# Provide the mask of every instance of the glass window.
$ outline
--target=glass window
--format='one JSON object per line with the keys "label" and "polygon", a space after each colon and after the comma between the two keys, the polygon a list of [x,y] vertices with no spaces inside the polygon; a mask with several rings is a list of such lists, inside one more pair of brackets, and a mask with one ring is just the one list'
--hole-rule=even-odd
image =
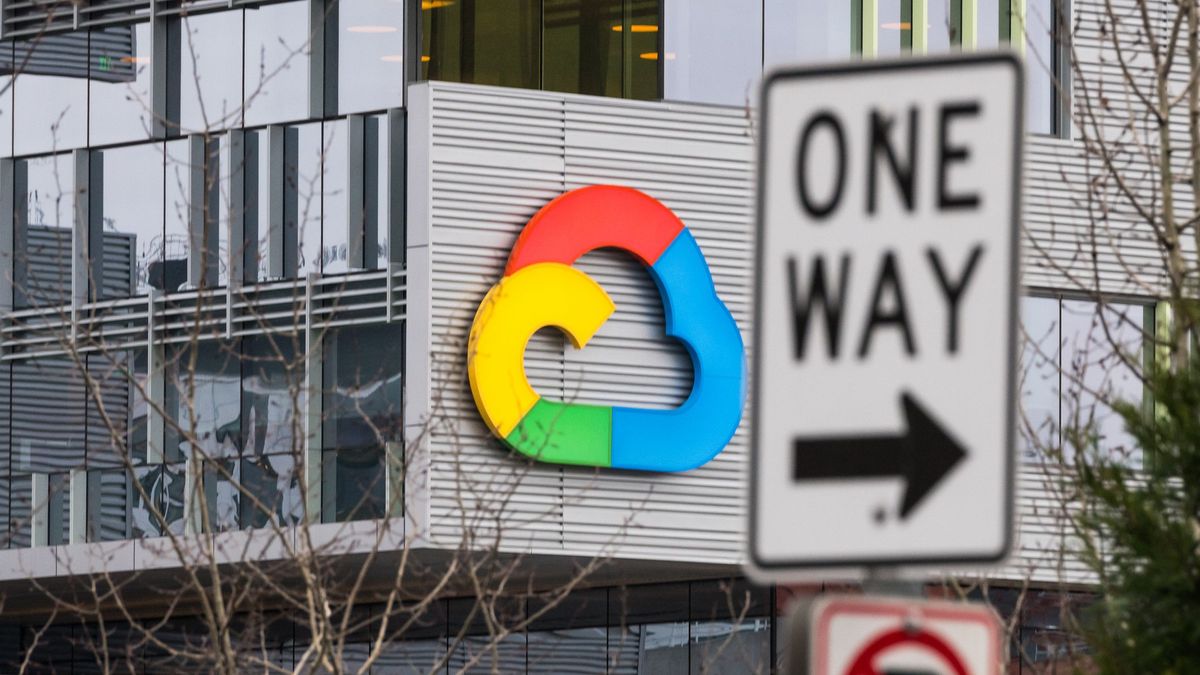
{"label": "glass window", "polygon": [[[551,90],[618,97],[622,96],[622,55],[624,41],[634,35],[630,26],[630,35],[626,34],[622,0],[595,0],[591,2],[580,2],[573,0],[546,0],[544,4],[545,20],[544,88]],[[651,35],[650,48],[642,51],[650,58],[657,58],[657,22],[650,24],[637,24],[639,33],[646,32]]]}
{"label": "glass window", "polygon": [[20,155],[80,147],[86,144],[88,53],[88,35],[86,31],[65,34],[45,35],[14,43],[14,60],[19,73],[14,84],[15,117],[14,124],[14,153]]}
{"label": "glass window", "polygon": [[386,480],[387,470],[384,451],[379,448],[325,450],[322,459],[322,522],[341,522],[382,518],[387,512]]}
{"label": "glass window", "polygon": [[648,100],[661,98],[660,60],[670,61],[677,58],[675,53],[660,54],[659,33],[633,30],[632,26],[648,26],[661,25],[659,10],[660,0],[625,0],[625,13],[630,19],[623,33],[623,87],[622,96],[633,99]]}
{"label": "glass window", "polygon": [[808,62],[840,59],[850,56],[852,51],[852,29],[851,2],[826,2],[800,3],[793,0],[766,0],[763,7],[763,46],[764,64],[766,68],[794,62]]}
{"label": "glass window", "polygon": [[1011,0],[977,0],[977,50],[993,49],[999,46],[1001,33],[1001,15],[1003,11],[1006,23]]}
{"label": "glass window", "polygon": [[[663,63],[665,99],[736,105],[747,105],[754,94],[754,88],[761,73],[763,28],[762,4],[731,3],[720,0],[667,0],[663,9],[671,28],[663,36],[667,58]],[[634,24],[630,29],[635,32],[658,33],[659,25]]]}
{"label": "glass window", "polygon": [[[371,269],[387,269],[391,253],[391,230],[393,226],[391,214],[391,202],[396,199],[402,206],[405,187],[402,183],[393,187],[389,157],[392,140],[392,129],[387,115],[369,117],[365,122],[364,157],[364,224],[363,232],[364,240],[363,254],[365,267]],[[398,132],[403,135],[403,128]]]}
{"label": "glass window", "polygon": [[242,362],[241,366],[242,388],[242,431],[241,450],[246,455],[261,455],[299,452],[302,448],[297,411],[303,409],[304,357],[303,343],[298,345],[292,336],[280,334],[247,338],[242,341]]}
{"label": "glass window", "polygon": [[1027,116],[1027,130],[1032,133],[1051,134],[1055,129],[1054,109],[1055,87],[1054,81],[1055,51],[1054,28],[1055,24],[1054,7],[1055,0],[1027,0],[1025,25],[1027,94],[1026,98]]}
{"label": "glass window", "polygon": [[160,483],[162,498],[161,509],[166,528],[172,534],[181,534],[185,531],[184,504],[187,485],[185,462],[163,464],[162,469],[162,475]]}
{"label": "glass window", "polygon": [[422,3],[423,54],[422,59],[426,79],[454,81],[528,88],[540,88],[541,35],[540,16],[541,0],[491,0],[487,2],[436,2]]}
{"label": "glass window", "polygon": [[939,53],[948,51],[961,43],[961,0],[927,0],[927,15],[928,19],[927,34],[927,48],[929,53]]}
{"label": "glass window", "polygon": [[34,473],[64,472],[84,465],[86,441],[86,387],[74,362],[66,358],[42,358],[14,362],[12,373],[12,404],[11,423],[13,472]]}
{"label": "glass window", "polygon": [[0,156],[11,156],[13,152],[12,138],[13,126],[13,78],[11,74],[14,70],[15,66],[13,44],[9,43],[0,43]]}
{"label": "glass window", "polygon": [[91,31],[89,97],[89,144],[96,145],[140,140],[151,136],[153,129],[152,103],[150,90],[151,74],[151,32],[149,23],[141,23],[131,26],[113,26]]}
{"label": "glass window", "polygon": [[115,541],[129,538],[129,521],[127,517],[129,505],[129,496],[128,473],[122,469],[100,471],[96,469],[87,473],[86,541]]}
{"label": "glass window", "polygon": [[894,56],[911,49],[911,36],[912,0],[878,0],[878,24],[874,27],[877,31],[878,47],[877,56]]}
{"label": "glass window", "polygon": [[[340,34],[338,38],[338,112],[342,114],[404,106],[404,50],[403,5],[392,0],[341,0],[337,5]],[[422,2],[422,6],[444,4],[465,4],[453,3]],[[481,5],[496,4],[490,1]]]}
{"label": "glass window", "polygon": [[191,456],[193,449],[199,450],[204,457],[221,457],[236,456],[241,435],[241,384],[240,361],[236,344],[204,342],[192,347],[171,347],[166,353],[164,408],[168,418],[165,425],[165,454],[168,462],[177,462]]}
{"label": "glass window", "polygon": [[1022,458],[1031,461],[1039,461],[1046,458],[1046,450],[1056,450],[1059,446],[1059,393],[1062,389],[1059,376],[1060,336],[1060,313],[1059,300],[1052,298],[1022,298],[1021,303],[1021,369],[1018,376],[1021,408],[1018,423]]}
{"label": "glass window", "polygon": [[[164,534],[163,522],[166,488],[165,480],[166,476],[162,465],[151,465],[133,467],[132,480],[137,482],[129,485],[129,520],[130,536],[134,538],[160,536]],[[179,492],[180,514],[176,517],[181,517],[182,483]]]}
{"label": "glass window", "polygon": [[[327,151],[323,143],[322,122],[286,128],[284,136],[284,230],[283,243],[285,260],[295,260],[295,265],[285,264],[285,276],[296,276],[302,278],[310,272],[320,272],[322,243],[321,238],[321,224],[324,157]],[[338,136],[335,130],[330,138]]]}
{"label": "glass window", "polygon": [[18,215],[24,218],[17,226],[16,256],[14,262],[14,289],[17,307],[43,306],[69,303],[71,297],[72,279],[72,232],[75,202],[74,169],[71,154],[63,154],[21,161],[17,166],[17,199],[25,198],[24,208],[18,207]]}
{"label": "glass window", "polygon": [[191,238],[189,232],[190,207],[189,188],[193,162],[188,138],[165,143],[165,171],[164,228],[161,275],[152,276],[149,283],[153,286],[171,292],[188,288],[189,282],[189,254],[191,247]]}
{"label": "glass window", "polygon": [[1144,386],[1140,378],[1144,332],[1142,328],[1144,308],[1136,305],[1107,304],[1103,305],[1088,301],[1062,301],[1062,369],[1063,393],[1062,422],[1064,429],[1089,429],[1094,436],[1098,450],[1131,466],[1141,466],[1141,451],[1126,430],[1124,420],[1110,408],[1111,402],[1118,401],[1141,405]]}
{"label": "glass window", "polygon": [[[465,626],[464,637],[455,644],[455,638],[451,637],[449,647],[451,652],[447,663],[452,673],[509,673],[525,671],[526,645],[525,634],[521,632],[512,633],[502,638],[492,637],[487,625],[477,612],[471,622],[467,623],[476,600],[469,598],[451,600],[448,604],[450,635],[455,636]],[[504,626],[514,626],[523,620],[525,604],[516,598],[508,602],[496,597],[488,610],[493,613],[493,619]]]}
{"label": "glass window", "polygon": [[[308,116],[308,80],[310,43],[309,6],[304,1],[255,6],[245,10],[244,69],[246,111],[244,120],[248,126],[303,119]],[[396,2],[388,2],[389,6],[398,9]],[[338,2],[339,8],[347,3]]]}
{"label": "glass window", "polygon": [[529,599],[529,613],[539,617],[532,620],[527,632],[528,658],[527,672],[549,675],[577,670],[581,672],[605,672],[608,618],[607,613],[607,591],[603,589],[575,591],[563,599],[543,599],[535,597]]}
{"label": "glass window", "polygon": [[[321,189],[322,232],[321,251],[321,270],[327,273],[348,272],[349,234],[348,209],[349,186],[351,178],[348,162],[348,123],[344,119],[323,123],[323,139]],[[360,169],[353,178],[363,179],[363,173]]]}
{"label": "glass window", "polygon": [[93,385],[88,389],[87,414],[88,467],[105,467],[115,468],[144,462],[146,457],[146,403],[142,394],[147,383],[147,363],[144,349],[136,351],[112,351],[87,355],[86,366]]}
{"label": "glass window", "polygon": [[294,454],[276,454],[246,457],[242,460],[240,480],[242,488],[241,500],[241,528],[259,528],[267,526],[288,526],[300,521],[303,514],[303,505],[299,482],[301,478]]}
{"label": "glass window", "polygon": [[237,459],[222,458],[204,461],[202,507],[207,511],[207,523],[200,523],[201,527],[210,532],[222,532],[238,529],[239,518],[242,500],[240,485],[241,477],[241,462]]}
{"label": "glass window", "polygon": [[180,67],[178,89],[180,100],[180,126],[184,134],[241,125],[242,88],[243,50],[236,47],[243,33],[243,11],[237,10],[191,16],[186,15],[180,19],[179,43],[171,48],[178,49]]}
{"label": "glass window", "polygon": [[32,476],[28,474],[14,474],[9,482],[10,494],[8,548],[27,548],[31,546],[32,540]]}
{"label": "glass window", "polygon": [[163,229],[164,161],[162,144],[153,143],[99,151],[99,171],[90,176],[94,190],[100,181],[101,209],[92,216],[101,218],[103,273],[102,298],[119,298],[148,294],[150,287],[164,288],[164,233]]}
{"label": "glass window", "polygon": [[401,348],[402,331],[398,323],[341,329],[327,333],[323,370],[325,397],[324,404],[324,446],[329,449],[379,447],[390,441],[400,441],[402,432],[402,374],[403,356]]}
{"label": "glass window", "polygon": [[46,510],[47,528],[47,544],[51,546],[63,545],[69,542],[70,510],[70,473],[53,473],[48,475],[48,493]]}

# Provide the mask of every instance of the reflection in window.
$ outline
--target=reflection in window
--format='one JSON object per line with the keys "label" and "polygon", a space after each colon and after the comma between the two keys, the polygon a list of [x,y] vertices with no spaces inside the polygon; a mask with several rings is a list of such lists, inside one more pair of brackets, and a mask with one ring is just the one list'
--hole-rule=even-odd
{"label": "reflection in window", "polygon": [[[169,47],[179,55],[178,88],[180,117],[179,126],[184,133],[232,127],[241,124],[242,94],[242,78],[236,75],[243,72],[243,49],[236,49],[236,42],[243,33],[243,10],[234,10],[202,15],[186,15],[181,18],[177,40]],[[235,49],[230,49],[232,39]]]}
{"label": "reflection in window", "polygon": [[[543,5],[545,14],[544,49],[544,87],[550,90],[618,97],[622,95],[622,57],[624,40],[628,37],[639,38],[643,33],[624,32],[623,5],[621,0],[597,0],[593,2],[580,2],[573,0],[546,0]],[[644,53],[657,57],[657,33],[646,28],[658,28],[655,24],[639,24],[640,30],[646,30],[650,37]]]}
{"label": "reflection in window", "polygon": [[74,362],[66,358],[43,358],[18,361],[13,364],[11,401],[12,467],[14,473],[39,473],[64,472],[84,465],[86,441],[86,393],[84,383]]}
{"label": "reflection in window", "polygon": [[168,462],[180,461],[192,455],[193,450],[197,450],[205,457],[229,457],[238,455],[237,444],[241,434],[241,372],[236,344],[204,342],[192,347],[168,348],[165,372],[164,409],[169,418],[165,426],[165,454]]}
{"label": "reflection in window", "polygon": [[129,538],[129,522],[127,515],[129,504],[129,493],[128,474],[124,469],[102,470],[89,471],[87,475],[86,534],[86,541],[115,541]]}
{"label": "reflection in window", "polygon": [[403,106],[404,94],[404,50],[403,5],[392,0],[341,0],[337,4],[339,34],[337,43],[338,53],[338,113],[343,114]]}
{"label": "reflection in window", "polygon": [[322,231],[320,245],[321,257],[319,270],[329,273],[348,272],[349,237],[348,204],[350,173],[348,163],[348,122],[343,119],[323,123],[323,140],[321,190]]}
{"label": "reflection in window", "polygon": [[[665,43],[664,53],[674,56],[664,61],[664,99],[738,105],[745,105],[754,92],[752,88],[761,74],[762,10],[758,2],[751,5],[717,1],[667,0],[664,7],[664,15],[670,17],[671,29],[662,36]],[[639,24],[632,27],[634,34],[641,32],[658,33],[660,26]]]}
{"label": "reflection in window", "polygon": [[208,520],[199,524],[208,532],[222,532],[238,529],[238,523],[242,497],[239,487],[241,472],[241,462],[236,459],[212,459],[203,462],[203,490],[202,494],[203,504],[197,505],[204,509]]}
{"label": "reflection in window", "polygon": [[[165,535],[162,518],[164,514],[166,487],[163,465],[150,466],[135,466],[132,471],[132,480],[138,484],[129,486],[129,531],[132,538],[160,536]],[[181,510],[177,518],[183,517]],[[182,491],[179,496],[182,505]]]}
{"label": "reflection in window", "polygon": [[181,139],[165,143],[165,169],[164,230],[162,250],[162,264],[159,272],[155,274],[152,267],[149,282],[151,286],[170,292],[189,288],[189,252],[191,248],[191,237],[189,229],[191,199],[189,195],[189,188],[193,163],[189,139]]}
{"label": "reflection in window", "polygon": [[101,197],[100,211],[91,216],[100,218],[102,241],[99,247],[102,251],[102,298],[119,298],[148,294],[153,279],[156,287],[162,288],[164,239],[163,224],[163,199],[164,161],[162,144],[153,143],[99,151],[98,170],[91,175],[92,190],[99,190]]}
{"label": "reflection in window", "polygon": [[[245,124],[252,125],[298,120],[308,117],[308,82],[310,30],[308,4],[303,2],[288,2],[280,4],[254,6],[245,11],[244,67],[246,109]],[[396,7],[396,3],[390,2],[390,7]]]}
{"label": "reflection in window", "polygon": [[13,86],[15,103],[14,136],[14,154],[28,154],[80,147],[86,144],[88,53],[88,35],[86,30],[67,34],[44,35],[14,43],[13,65],[20,71]]}
{"label": "reflection in window", "polygon": [[72,289],[72,229],[75,199],[73,162],[69,153],[17,162],[15,196],[18,202],[14,265],[14,288],[15,300],[18,307],[42,306],[64,304],[70,301]]}
{"label": "reflection in window", "polygon": [[[62,545],[68,543],[70,534],[70,473],[53,473],[48,475],[48,486],[46,507],[47,539],[47,544],[51,546]],[[35,508],[41,507],[35,504]]]}
{"label": "reflection in window", "polygon": [[[303,277],[312,272],[319,272],[321,259],[321,220],[324,158],[329,149],[323,145],[322,123],[318,122],[287,128],[284,133],[284,204],[282,241],[285,277]],[[336,129],[330,136],[331,141],[337,137]]]}
{"label": "reflection in window", "polygon": [[829,2],[799,3],[792,0],[765,0],[763,21],[764,41],[763,47],[765,68],[793,62],[808,62],[841,59],[850,56],[852,47],[852,31],[851,2]]}
{"label": "reflection in window", "polygon": [[304,378],[303,345],[297,345],[291,336],[283,335],[246,337],[241,344],[243,348],[241,370],[242,383],[241,450],[246,456],[297,452],[301,449],[295,412],[304,406],[302,387]]}
{"label": "reflection in window", "polygon": [[89,84],[89,144],[95,145],[133,141],[149,138],[153,130],[152,102],[150,93],[151,71],[151,24],[143,22],[132,26],[114,26],[91,31],[90,54],[91,70]]}
{"label": "reflection in window", "polygon": [[303,514],[303,506],[299,482],[301,478],[294,454],[279,454],[247,457],[242,460],[240,478],[242,488],[240,521],[242,529],[269,526],[287,526],[299,522]]}
{"label": "reflection in window", "polygon": [[90,468],[108,467],[113,468],[144,462],[146,458],[146,404],[143,394],[148,380],[145,351],[112,351],[87,355],[87,372],[93,383],[88,393],[87,408],[87,461]]}
{"label": "reflection in window", "polygon": [[1021,302],[1021,325],[1020,344],[1021,368],[1018,377],[1021,407],[1018,422],[1022,458],[1031,461],[1039,461],[1046,458],[1046,451],[1059,448],[1059,394],[1061,387],[1058,367],[1060,344],[1060,315],[1059,300],[1052,298],[1023,298]]}

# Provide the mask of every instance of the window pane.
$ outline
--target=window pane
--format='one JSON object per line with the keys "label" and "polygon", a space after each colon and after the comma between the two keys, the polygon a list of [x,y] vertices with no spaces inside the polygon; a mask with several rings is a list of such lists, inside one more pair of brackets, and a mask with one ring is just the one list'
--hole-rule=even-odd
{"label": "window pane", "polygon": [[878,56],[891,56],[898,55],[911,47],[911,4],[913,0],[878,0],[878,23],[876,27],[878,39]]}
{"label": "window pane", "polygon": [[977,13],[978,17],[977,30],[977,48],[981,50],[996,48],[1000,43],[1000,14],[1002,10],[1007,13],[1009,6],[1009,0],[978,0]]}
{"label": "window pane", "polygon": [[16,42],[14,46],[15,66],[20,72],[14,85],[15,116],[14,129],[15,154],[28,154],[80,147],[86,144],[88,34],[85,30],[73,33],[41,36]]}
{"label": "window pane", "polygon": [[221,532],[237,529],[242,497],[239,488],[241,469],[241,462],[236,459],[218,459],[204,461],[203,492],[204,504],[208,517],[208,531]]}
{"label": "window pane", "polygon": [[1049,134],[1054,132],[1054,80],[1053,76],[1054,52],[1053,28],[1054,24],[1053,4],[1055,0],[1026,0],[1026,29],[1027,129],[1030,133]]}
{"label": "window pane", "polygon": [[190,202],[188,194],[192,161],[188,139],[166,142],[165,161],[165,215],[163,249],[163,262],[160,275],[151,276],[149,284],[169,292],[188,288],[188,262],[191,240],[189,232]]}
{"label": "window pane", "polygon": [[341,114],[403,106],[404,86],[404,53],[403,4],[390,0],[341,0],[338,5],[340,33],[338,43],[338,110]]}
{"label": "window pane", "polygon": [[669,61],[676,58],[674,53],[659,54],[659,34],[654,32],[636,31],[632,30],[632,26],[660,25],[659,0],[626,0],[627,10],[631,18],[630,29],[623,33],[624,66],[624,87],[622,95],[627,98],[646,100],[658,99],[662,96],[659,73],[659,59],[665,59]]}
{"label": "window pane", "polygon": [[540,0],[491,0],[484,2],[437,2],[423,3],[423,60],[427,79],[465,82],[529,88],[539,88],[541,79]]}
{"label": "window pane", "polygon": [[69,510],[70,488],[70,477],[68,473],[54,473],[49,475],[48,480],[47,531],[47,545],[54,546],[66,544],[69,539],[69,527],[70,519]]}
{"label": "window pane", "polygon": [[133,26],[115,26],[91,31],[91,77],[89,85],[89,142],[93,145],[132,141],[148,138],[152,132],[152,104],[150,94],[151,70],[151,32],[149,23],[140,23]]}
{"label": "window pane", "polygon": [[[620,97],[622,93],[622,47],[625,37],[622,0],[594,0],[590,2],[579,2],[575,0],[546,0],[544,4],[545,28],[544,87],[549,90]],[[648,50],[651,55],[656,55],[657,48]],[[656,27],[656,23],[638,25]]]}
{"label": "window pane", "polygon": [[25,207],[23,232],[18,232],[19,239],[14,262],[14,284],[17,305],[22,307],[64,304],[70,301],[71,293],[72,228],[75,200],[73,163],[70,154],[24,160],[18,170],[18,182],[22,173],[25,183],[22,193],[26,200]]}
{"label": "window pane", "polygon": [[839,59],[851,56],[851,1],[800,3],[793,0],[765,0],[763,21],[764,41],[764,61],[767,68],[793,62],[808,62]]}
{"label": "window pane", "polygon": [[1061,390],[1059,374],[1060,325],[1059,300],[1050,298],[1023,298],[1021,302],[1021,367],[1018,384],[1020,395],[1021,409],[1018,425],[1022,458],[1029,461],[1040,461],[1046,458],[1046,450],[1057,448],[1059,443],[1059,394]]}
{"label": "window pane", "polygon": [[398,348],[403,335],[399,323],[343,329],[327,334],[323,370],[325,394],[324,448],[348,448],[381,447],[386,441],[400,441],[402,432],[402,351]]}
{"label": "window pane", "polygon": [[60,472],[84,466],[86,433],[85,422],[85,386],[76,365],[67,358],[44,358],[14,362],[12,374],[12,423],[13,472],[41,473]]}
{"label": "window pane", "polygon": [[174,534],[182,534],[185,528],[184,511],[184,502],[187,484],[186,475],[186,464],[182,463],[163,464],[162,484],[163,506],[163,514],[169,531]]}
{"label": "window pane", "polygon": [[87,524],[86,541],[115,541],[129,538],[129,521],[127,517],[129,503],[127,471],[121,469],[88,472],[86,519]]}
{"label": "window pane", "polygon": [[308,4],[304,2],[289,2],[280,4],[255,6],[245,11],[244,69],[245,73],[246,125],[255,125],[303,119],[308,116],[308,83],[310,30]]}
{"label": "window pane", "polygon": [[20,474],[14,473],[10,485],[9,530],[8,548],[29,548],[32,540],[32,478],[28,473]]}
{"label": "window pane", "polygon": [[[341,273],[349,270],[348,260],[349,234],[348,212],[349,182],[351,178],[348,162],[348,125],[345,119],[323,123],[322,190],[322,217],[321,270],[327,273]],[[355,178],[361,179],[364,173],[358,169]]]}
{"label": "window pane", "polygon": [[[102,201],[101,205],[103,273],[102,297],[117,298],[148,294],[152,279],[161,279],[163,271],[163,192],[164,170],[163,145],[156,143],[101,151],[99,164]],[[92,176],[93,186],[98,176]]]}
{"label": "window pane", "polygon": [[260,528],[270,524],[277,526],[287,526],[299,522],[303,514],[303,507],[300,490],[298,468],[293,454],[278,454],[243,458],[241,470],[241,484],[244,492],[241,496],[241,528]]}
{"label": "window pane", "polygon": [[145,403],[137,386],[145,387],[147,380],[145,351],[113,351],[88,355],[86,360],[88,375],[94,384],[87,390],[87,465],[92,468],[108,467],[115,468],[124,466],[129,462],[140,462],[145,460]]}
{"label": "window pane", "polygon": [[1109,407],[1113,401],[1122,401],[1136,406],[1142,404],[1143,386],[1139,376],[1143,343],[1142,322],[1143,310],[1142,306],[1109,304],[1102,308],[1099,304],[1083,301],[1064,301],[1062,313],[1063,347],[1062,359],[1064,396],[1062,416],[1064,429],[1089,429],[1095,436],[1099,451],[1133,466],[1141,465],[1141,452],[1125,429],[1124,420]]}
{"label": "window pane", "polygon": [[320,272],[321,252],[321,226],[323,175],[323,160],[327,149],[323,146],[322,123],[313,123],[285,129],[284,226],[286,233],[283,239],[285,247],[293,249],[286,252],[285,259],[295,254],[296,267],[293,274],[302,278],[310,272]]}
{"label": "window pane", "polygon": [[242,58],[243,53],[231,39],[243,34],[243,11],[237,10],[192,16],[185,16],[180,20],[179,43],[172,48],[178,49],[181,64],[178,85],[180,100],[180,126],[184,134],[231,127],[241,124],[242,82],[238,74],[243,72]]}
{"label": "window pane", "polygon": [[322,522],[340,522],[381,518],[386,513],[386,475],[383,449],[377,448],[331,450],[324,452],[322,471]]}
{"label": "window pane", "polygon": [[725,621],[693,623],[690,627],[691,632],[690,655],[690,672],[697,675],[712,673],[760,673],[769,672],[770,654],[770,620],[766,618],[747,618],[740,621]]}
{"label": "window pane", "polygon": [[[141,487],[140,491],[137,486],[131,485],[129,489],[130,519],[130,535],[134,538],[164,535],[162,523],[156,513],[162,514],[165,503],[165,474],[161,465],[133,467],[133,478]],[[143,491],[148,499],[143,499]]]}
{"label": "window pane", "polygon": [[[665,60],[665,99],[739,105],[747,105],[761,72],[762,8],[757,2],[751,5],[726,2],[722,0],[666,0],[664,12],[671,29],[663,35],[666,53],[675,57]],[[654,28],[656,33],[659,27],[635,25],[632,30]]]}
{"label": "window pane", "polygon": [[256,455],[299,452],[303,447],[295,434],[298,408],[302,410],[304,406],[303,388],[304,376],[303,345],[297,346],[291,335],[258,336],[244,339],[241,370],[242,384],[242,452],[247,455]]}
{"label": "window pane", "polygon": [[0,156],[11,156],[13,152],[12,136],[13,126],[13,95],[13,78],[10,74],[14,67],[14,56],[12,43],[0,44],[0,74],[0,97]]}
{"label": "window pane", "polygon": [[928,23],[927,30],[927,45],[929,53],[939,53],[949,51],[952,47],[961,43],[961,28],[954,19],[961,21],[961,13],[952,13],[951,5],[961,2],[961,0],[927,0]]}
{"label": "window pane", "polygon": [[165,449],[167,461],[180,461],[192,455],[193,445],[207,457],[237,456],[241,431],[240,418],[240,366],[236,344],[205,342],[195,347],[173,347],[168,349],[165,373],[164,407],[167,414]]}

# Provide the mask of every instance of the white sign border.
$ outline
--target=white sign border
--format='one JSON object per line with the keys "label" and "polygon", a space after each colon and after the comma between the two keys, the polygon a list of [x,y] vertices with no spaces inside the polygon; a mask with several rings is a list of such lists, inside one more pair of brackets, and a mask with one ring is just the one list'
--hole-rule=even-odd
{"label": "white sign border", "polygon": [[[823,571],[857,571],[850,577],[861,578],[871,569],[970,565],[974,566],[999,565],[1010,556],[1014,543],[1017,368],[1019,364],[1017,339],[1019,318],[1021,194],[1025,132],[1025,82],[1023,64],[1013,52],[1001,50],[916,58],[910,57],[779,68],[765,75],[759,90],[757,164],[755,206],[755,262],[751,407],[749,497],[746,569],[751,577],[766,582],[814,579]],[[1009,277],[1010,288],[1008,349],[1009,355],[1007,408],[1004,412],[1007,430],[1004,487],[1006,498],[1004,540],[997,552],[973,556],[953,553],[935,556],[785,560],[763,561],[758,555],[758,501],[757,476],[760,449],[758,400],[761,395],[762,316],[764,199],[766,152],[769,142],[765,116],[772,86],[776,81],[871,74],[883,71],[967,68],[1004,63],[1014,69],[1014,110],[1016,114],[1013,155],[1011,225],[1012,268]]]}

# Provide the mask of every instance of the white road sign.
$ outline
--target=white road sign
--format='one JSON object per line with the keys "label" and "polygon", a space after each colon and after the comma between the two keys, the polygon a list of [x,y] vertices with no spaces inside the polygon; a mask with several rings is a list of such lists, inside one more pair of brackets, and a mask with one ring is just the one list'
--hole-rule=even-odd
{"label": "white road sign", "polygon": [[860,63],[774,72],[764,83],[761,107],[754,361],[753,454],[750,519],[750,567],[759,577],[779,579],[807,569],[992,562],[1007,556],[1011,540],[1020,149],[1022,144],[1022,69],[1014,56],[997,54]]}
{"label": "white road sign", "polygon": [[814,606],[811,622],[809,674],[814,675],[886,675],[903,673],[907,675],[1000,675],[1001,661],[999,624],[993,612],[985,606],[957,603],[860,597],[834,597],[820,601]]}

